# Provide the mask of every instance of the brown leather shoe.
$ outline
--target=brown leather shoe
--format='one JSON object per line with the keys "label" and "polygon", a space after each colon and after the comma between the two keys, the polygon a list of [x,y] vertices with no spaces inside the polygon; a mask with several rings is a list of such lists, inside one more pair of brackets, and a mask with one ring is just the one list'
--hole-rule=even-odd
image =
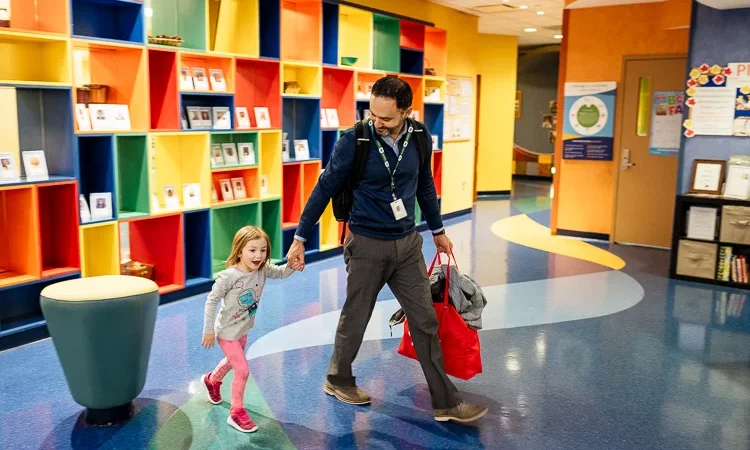
{"label": "brown leather shoe", "polygon": [[324,390],[327,394],[335,397],[342,402],[353,405],[365,405],[371,402],[370,396],[367,393],[355,386],[350,387],[340,386],[335,386],[326,380],[324,386]]}
{"label": "brown leather shoe", "polygon": [[456,407],[448,409],[436,409],[434,412],[434,419],[439,422],[456,421],[454,422],[465,423],[472,422],[480,418],[486,414],[488,410],[488,408],[462,402]]}

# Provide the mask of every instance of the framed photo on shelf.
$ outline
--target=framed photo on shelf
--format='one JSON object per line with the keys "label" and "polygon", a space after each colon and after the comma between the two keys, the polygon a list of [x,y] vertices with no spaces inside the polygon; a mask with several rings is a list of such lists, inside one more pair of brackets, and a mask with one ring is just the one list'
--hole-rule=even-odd
{"label": "framed photo on shelf", "polygon": [[111,111],[108,107],[110,105],[100,104],[91,104],[89,110],[91,126],[92,130],[98,131],[109,130],[113,130],[113,118],[110,117]]}
{"label": "framed photo on shelf", "polygon": [[180,70],[180,90],[193,90],[195,89],[192,76],[191,75],[191,70],[188,66],[183,66]]}
{"label": "framed photo on shelf", "polygon": [[255,107],[254,112],[256,120],[257,128],[271,128],[270,114],[268,107]]}
{"label": "framed photo on shelf", "polygon": [[246,107],[238,107],[235,109],[236,117],[236,129],[251,129],[251,124],[250,119],[248,111]]}
{"label": "framed photo on shelf", "polygon": [[222,198],[222,201],[227,201],[234,200],[233,192],[231,183],[230,179],[220,179],[220,186]]}
{"label": "framed photo on shelf", "polygon": [[726,182],[723,194],[724,198],[729,198],[741,200],[748,200],[750,197],[750,166],[730,163],[727,170]]}
{"label": "framed photo on shelf", "polygon": [[199,107],[187,107],[187,112],[189,124],[189,129],[199,129],[203,128],[203,122],[201,118],[201,111]]}
{"label": "framed photo on shelf", "polygon": [[189,120],[188,122],[188,117],[185,110],[183,109],[182,108],[181,115],[181,126],[183,130],[187,130],[190,129]]}
{"label": "framed photo on shelf", "polygon": [[28,180],[47,180],[49,177],[44,151],[38,150],[33,151],[26,151],[22,152],[22,156],[25,170],[25,175]]}
{"label": "framed photo on shelf", "polygon": [[180,209],[180,202],[175,186],[171,185],[164,186],[165,209],[169,210],[176,209]]}
{"label": "framed photo on shelf", "polygon": [[289,161],[291,159],[290,150],[290,144],[289,140],[284,139],[282,143],[282,161],[285,162]]}
{"label": "framed photo on shelf", "polygon": [[200,184],[198,183],[183,184],[183,200],[185,208],[193,208],[201,206],[201,199]]}
{"label": "framed photo on shelf", "polygon": [[689,193],[693,194],[714,195],[721,195],[722,191],[722,187],[726,166],[726,161],[722,160],[710,160],[698,159],[693,161],[693,168]]}
{"label": "framed photo on shelf", "polygon": [[261,175],[260,182],[260,189],[261,197],[266,198],[269,194],[268,185],[269,181],[267,175]]}
{"label": "framed photo on shelf", "polygon": [[239,159],[237,153],[236,145],[233,143],[226,143],[222,145],[222,149],[224,161],[225,165],[239,165]]}
{"label": "framed photo on shelf", "polygon": [[221,167],[225,165],[224,157],[222,151],[221,144],[212,144],[211,149],[211,159],[212,167]]}
{"label": "framed photo on shelf", "polygon": [[309,145],[308,140],[294,140],[294,160],[309,160],[310,158],[309,149]]}
{"label": "framed photo on shelf", "polygon": [[210,79],[211,89],[216,92],[227,92],[227,86],[223,71],[220,69],[213,69],[209,68],[209,75]]}
{"label": "framed photo on shelf", "polygon": [[91,207],[90,212],[91,220],[108,220],[113,218],[112,199],[112,195],[109,191],[105,193],[90,193],[89,199]]}
{"label": "framed photo on shelf", "polygon": [[238,177],[231,179],[231,183],[233,191],[234,198],[239,200],[240,199],[246,199],[247,197],[244,180],[243,178]]}
{"label": "framed photo on shelf", "polygon": [[328,127],[333,128],[339,128],[340,126],[339,121],[338,114],[337,110],[333,108],[330,108],[325,110],[327,118]]}
{"label": "framed photo on shelf", "polygon": [[212,107],[200,107],[201,129],[211,129],[213,125],[212,114]]}
{"label": "framed photo on shelf", "polygon": [[238,146],[239,157],[240,159],[240,164],[245,165],[255,165],[256,163],[254,148],[254,143],[239,143]]}
{"label": "framed photo on shelf", "polygon": [[327,128],[329,127],[328,122],[326,111],[325,109],[320,109],[320,118],[321,128]]}
{"label": "framed photo on shelf", "polygon": [[78,126],[78,131],[91,131],[92,127],[91,120],[89,114],[89,110],[85,104],[78,103],[80,104],[76,104],[76,122]]}
{"label": "framed photo on shelf", "polygon": [[438,150],[439,148],[439,137],[436,135],[431,135],[432,145],[432,150]]}
{"label": "framed photo on shelf", "polygon": [[209,81],[204,68],[200,67],[193,67],[192,70],[194,89],[198,91],[210,91]]}
{"label": "framed photo on shelf", "polygon": [[230,112],[228,107],[213,107],[213,130],[231,130],[231,117]]}
{"label": "framed photo on shelf", "polygon": [[112,130],[121,131],[126,131],[131,130],[131,124],[128,105],[108,105],[111,110],[110,116],[113,118],[112,123]]}
{"label": "framed photo on shelf", "polygon": [[213,203],[215,203],[219,201],[217,191],[216,191],[214,183],[212,181],[211,188],[211,199]]}
{"label": "framed photo on shelf", "polygon": [[4,181],[11,181],[19,179],[18,172],[16,168],[14,163],[13,156],[9,153],[0,153],[0,184]]}
{"label": "framed photo on shelf", "polygon": [[80,219],[82,223],[86,223],[92,221],[91,212],[88,203],[85,198],[84,194],[79,194],[79,209]]}

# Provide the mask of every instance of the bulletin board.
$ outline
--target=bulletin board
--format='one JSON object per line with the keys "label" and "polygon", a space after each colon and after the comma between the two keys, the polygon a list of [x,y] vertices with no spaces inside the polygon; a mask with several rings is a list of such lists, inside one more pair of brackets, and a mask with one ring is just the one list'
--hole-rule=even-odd
{"label": "bulletin board", "polygon": [[473,78],[453,75],[448,75],[445,101],[444,136],[444,142],[455,142],[468,141],[472,139],[473,91]]}

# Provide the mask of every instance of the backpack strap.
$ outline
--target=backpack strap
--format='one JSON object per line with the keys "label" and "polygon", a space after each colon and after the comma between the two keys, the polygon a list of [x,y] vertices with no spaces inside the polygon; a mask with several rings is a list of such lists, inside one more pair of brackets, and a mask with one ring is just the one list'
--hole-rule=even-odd
{"label": "backpack strap", "polygon": [[410,118],[412,125],[414,129],[414,135],[416,144],[419,152],[420,160],[420,169],[426,160],[429,152],[427,145],[426,135],[424,131],[426,128],[422,122]]}
{"label": "backpack strap", "polygon": [[[349,191],[348,195],[353,196],[353,192],[359,185],[364,175],[365,170],[370,148],[370,131],[366,121],[362,120],[355,124],[355,150],[354,159],[348,183],[348,187]],[[347,228],[347,222],[344,220],[340,240],[341,245],[344,244]]]}
{"label": "backpack strap", "polygon": [[364,175],[365,170],[370,148],[370,130],[365,121],[364,120],[356,123],[355,128],[355,150],[354,161],[349,181],[349,187],[353,190],[357,188]]}

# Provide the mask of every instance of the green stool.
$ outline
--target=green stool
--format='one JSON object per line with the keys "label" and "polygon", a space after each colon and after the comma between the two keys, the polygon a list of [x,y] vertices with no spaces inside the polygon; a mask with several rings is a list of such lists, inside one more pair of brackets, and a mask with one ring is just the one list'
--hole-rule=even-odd
{"label": "green stool", "polygon": [[144,278],[115,275],[76,279],[50,285],[41,292],[41,308],[73,398],[77,403],[86,408],[86,422],[91,425],[112,425],[131,419],[133,412],[132,402],[141,392],[145,383],[159,301],[158,286],[152,281]]}

